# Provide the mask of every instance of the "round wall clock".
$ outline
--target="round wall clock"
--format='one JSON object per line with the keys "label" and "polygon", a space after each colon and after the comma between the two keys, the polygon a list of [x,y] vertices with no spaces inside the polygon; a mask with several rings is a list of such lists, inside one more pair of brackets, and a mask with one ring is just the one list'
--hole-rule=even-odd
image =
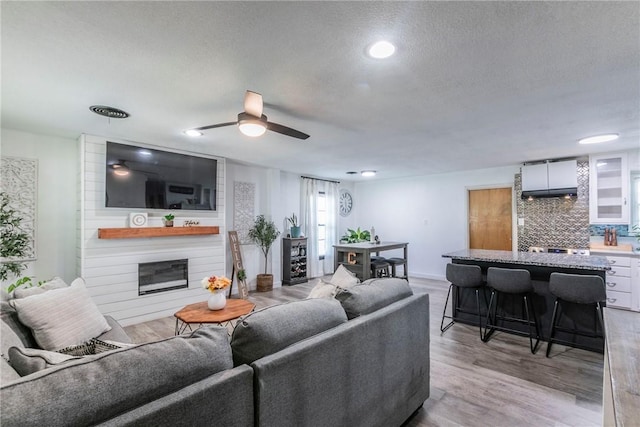
{"label": "round wall clock", "polygon": [[340,189],[339,203],[340,215],[345,217],[349,215],[352,209],[353,205],[353,198],[348,190],[342,189],[341,191]]}

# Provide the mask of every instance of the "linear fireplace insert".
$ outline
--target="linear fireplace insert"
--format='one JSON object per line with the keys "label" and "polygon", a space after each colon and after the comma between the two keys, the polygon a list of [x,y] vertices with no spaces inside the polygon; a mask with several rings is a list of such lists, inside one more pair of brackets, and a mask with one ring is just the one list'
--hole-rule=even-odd
{"label": "linear fireplace insert", "polygon": [[138,264],[139,288],[139,295],[143,295],[179,289],[188,288],[188,259],[180,259],[178,260],[160,261],[156,262],[142,263]]}

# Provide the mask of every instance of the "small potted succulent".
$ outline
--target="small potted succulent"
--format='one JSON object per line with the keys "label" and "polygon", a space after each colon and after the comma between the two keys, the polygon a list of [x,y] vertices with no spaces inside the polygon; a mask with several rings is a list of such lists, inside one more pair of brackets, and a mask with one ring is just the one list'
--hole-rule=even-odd
{"label": "small potted succulent", "polygon": [[173,221],[175,217],[172,213],[168,214],[163,217],[164,219],[164,223],[165,227],[173,227]]}

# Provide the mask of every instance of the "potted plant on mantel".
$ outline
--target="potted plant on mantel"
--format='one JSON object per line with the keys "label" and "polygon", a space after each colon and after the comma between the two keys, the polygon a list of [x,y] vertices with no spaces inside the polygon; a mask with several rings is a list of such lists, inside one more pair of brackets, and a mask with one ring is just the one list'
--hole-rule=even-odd
{"label": "potted plant on mantel", "polygon": [[173,227],[173,221],[175,217],[172,213],[168,214],[163,217],[164,219],[164,223],[165,227]]}
{"label": "potted plant on mantel", "polygon": [[291,224],[290,230],[290,234],[292,238],[296,238],[300,237],[300,226],[298,225],[298,221],[297,217],[295,213],[294,214],[293,212],[291,217],[287,217],[287,221]]}
{"label": "potted plant on mantel", "polygon": [[263,251],[265,262],[265,273],[257,275],[257,291],[262,292],[271,291],[273,288],[273,274],[267,274],[268,266],[268,254],[273,243],[281,232],[276,227],[273,221],[268,221],[264,215],[257,216],[253,226],[248,230],[248,237]]}

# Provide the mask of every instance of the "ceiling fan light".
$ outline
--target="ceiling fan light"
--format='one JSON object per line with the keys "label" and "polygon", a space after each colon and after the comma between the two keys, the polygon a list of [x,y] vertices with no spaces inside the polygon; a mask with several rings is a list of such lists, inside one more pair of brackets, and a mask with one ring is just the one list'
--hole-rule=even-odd
{"label": "ceiling fan light", "polygon": [[112,169],[114,174],[120,176],[128,176],[130,172],[130,168],[126,165],[125,164],[123,160],[118,161],[118,162],[111,165],[111,169]]}
{"label": "ceiling fan light", "polygon": [[615,133],[611,133],[613,134],[607,134],[597,135],[580,139],[578,142],[580,144],[591,144],[607,142],[615,140],[619,138],[619,134]]}
{"label": "ceiling fan light", "polygon": [[238,125],[240,130],[244,135],[252,137],[257,137],[263,135],[267,130],[265,125],[258,119],[254,120],[250,119],[242,120]]}

